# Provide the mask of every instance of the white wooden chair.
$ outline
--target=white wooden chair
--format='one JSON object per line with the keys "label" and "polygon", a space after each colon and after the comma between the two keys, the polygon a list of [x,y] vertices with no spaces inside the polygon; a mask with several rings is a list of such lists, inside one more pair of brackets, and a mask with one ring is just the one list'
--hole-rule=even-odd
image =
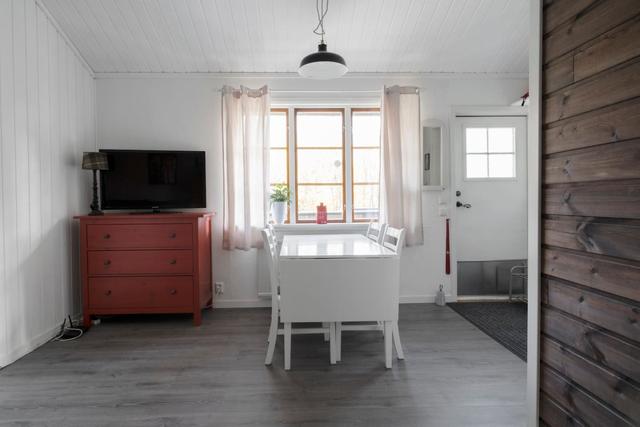
{"label": "white wooden chair", "polygon": [[271,322],[269,331],[267,352],[265,360],[265,365],[271,365],[278,335],[284,335],[284,364],[285,370],[290,370],[291,362],[291,334],[323,334],[328,332],[330,335],[330,360],[331,364],[336,364],[335,329],[335,325],[329,322],[326,327],[310,328],[292,328],[291,323],[284,323],[284,328],[279,328],[280,320],[280,301],[279,284],[277,238],[270,228],[262,229],[262,234],[265,250],[268,251],[267,256],[270,278],[270,282],[272,305]]}
{"label": "white wooden chair", "polygon": [[365,236],[370,239],[378,243],[380,243],[383,236],[386,228],[386,224],[381,224],[378,222],[374,222],[370,222],[367,230]]}
{"label": "white wooden chair", "polygon": [[[382,227],[384,231],[380,238],[377,242],[389,249],[395,252],[399,263],[404,242],[405,229],[399,229],[384,225]],[[336,357],[337,361],[341,361],[341,347],[342,331],[363,331],[380,330],[385,335],[384,322],[379,320],[376,324],[343,324],[340,322],[336,322]],[[403,360],[404,354],[400,338],[398,324],[395,320],[392,323],[392,336],[398,359]],[[385,353],[389,353],[388,359],[391,360],[391,347],[385,349]],[[367,230],[367,237],[371,238],[369,235],[369,230]],[[370,230],[374,223],[370,223]]]}

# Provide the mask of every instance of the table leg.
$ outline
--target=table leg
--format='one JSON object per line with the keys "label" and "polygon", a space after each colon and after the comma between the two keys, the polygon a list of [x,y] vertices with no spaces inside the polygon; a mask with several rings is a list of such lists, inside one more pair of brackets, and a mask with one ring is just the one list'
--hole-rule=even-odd
{"label": "table leg", "polygon": [[384,329],[385,359],[385,365],[387,369],[392,369],[392,341],[393,337],[392,328],[392,321],[384,321]]}
{"label": "table leg", "polygon": [[336,362],[336,331],[335,322],[331,322],[330,324],[329,322],[330,348],[330,364],[335,366]]}
{"label": "table leg", "polygon": [[290,322],[284,323],[284,366],[285,370],[290,370],[291,366],[291,331],[292,333],[291,326],[292,326]]}

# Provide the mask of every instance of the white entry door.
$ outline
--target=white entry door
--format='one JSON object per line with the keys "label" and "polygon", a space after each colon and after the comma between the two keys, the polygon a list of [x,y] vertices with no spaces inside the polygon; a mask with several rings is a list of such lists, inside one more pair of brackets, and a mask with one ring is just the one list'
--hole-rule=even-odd
{"label": "white entry door", "polygon": [[452,208],[456,210],[453,217],[454,239],[457,262],[518,260],[527,259],[527,200],[526,117],[457,117],[455,125],[453,154],[454,195]]}

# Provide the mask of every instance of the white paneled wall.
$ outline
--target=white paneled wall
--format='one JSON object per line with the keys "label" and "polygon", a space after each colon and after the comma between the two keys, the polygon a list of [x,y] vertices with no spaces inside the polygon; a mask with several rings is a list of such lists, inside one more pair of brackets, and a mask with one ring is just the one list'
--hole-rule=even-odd
{"label": "white paneled wall", "polygon": [[87,211],[90,195],[90,174],[80,168],[82,152],[95,150],[95,86],[92,73],[85,67],[44,9],[34,0],[0,0],[0,366],[5,366],[54,336],[65,316],[78,314],[81,306],[77,258],[77,232],[71,216]]}

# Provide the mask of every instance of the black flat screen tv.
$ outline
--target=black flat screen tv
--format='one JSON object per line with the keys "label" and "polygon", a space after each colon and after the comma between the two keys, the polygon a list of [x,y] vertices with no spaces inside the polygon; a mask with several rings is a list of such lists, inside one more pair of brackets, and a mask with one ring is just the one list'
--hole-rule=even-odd
{"label": "black flat screen tv", "polygon": [[107,154],[109,170],[100,172],[101,209],[112,210],[145,209],[155,210],[166,209],[206,208],[206,196],[205,151],[158,151],[136,150],[114,150],[106,149],[99,151]]}

